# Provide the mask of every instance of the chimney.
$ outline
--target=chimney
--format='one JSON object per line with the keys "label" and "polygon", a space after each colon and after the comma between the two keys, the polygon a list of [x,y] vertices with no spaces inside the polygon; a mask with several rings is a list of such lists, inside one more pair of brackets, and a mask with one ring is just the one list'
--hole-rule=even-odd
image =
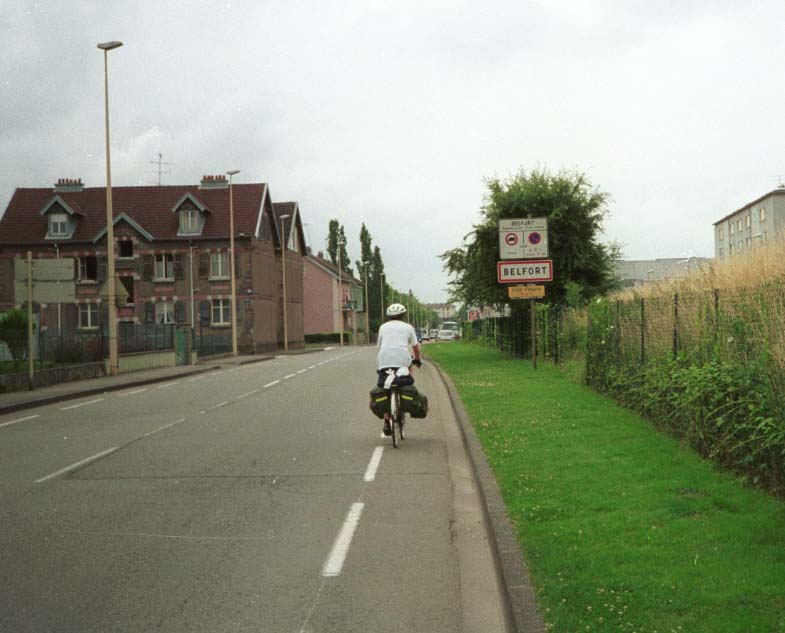
{"label": "chimney", "polygon": [[54,186],[55,193],[68,192],[81,192],[84,187],[81,178],[77,179],[65,178],[59,178],[57,182]]}
{"label": "chimney", "polygon": [[218,175],[207,175],[203,176],[200,182],[200,189],[223,189],[228,188],[229,182],[225,174],[220,174]]}

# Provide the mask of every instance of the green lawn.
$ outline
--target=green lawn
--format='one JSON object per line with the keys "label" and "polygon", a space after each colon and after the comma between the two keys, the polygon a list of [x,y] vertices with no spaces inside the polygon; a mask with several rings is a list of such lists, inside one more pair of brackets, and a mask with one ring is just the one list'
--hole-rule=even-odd
{"label": "green lawn", "polygon": [[785,504],[762,492],[749,489],[635,415],[548,365],[533,370],[530,362],[511,359],[494,350],[466,343],[430,344],[424,351],[450,375],[469,413],[500,486],[512,520],[517,529],[537,593],[537,599],[550,631],[573,633],[588,631],[621,631],[643,633],[769,633],[785,631]]}

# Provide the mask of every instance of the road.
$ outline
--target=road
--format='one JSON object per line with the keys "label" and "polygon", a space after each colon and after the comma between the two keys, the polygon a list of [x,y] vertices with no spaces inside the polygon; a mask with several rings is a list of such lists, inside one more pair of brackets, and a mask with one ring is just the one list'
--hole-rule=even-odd
{"label": "road", "polygon": [[476,493],[445,392],[433,367],[417,373],[418,384],[432,399],[432,413],[426,421],[410,421],[404,446],[396,451],[381,434],[381,423],[367,411],[367,393],[374,379],[374,349],[336,348],[324,352],[286,357],[172,381],[67,401],[0,417],[0,631],[94,632],[103,631],[264,632],[415,631],[442,632],[503,630],[502,608]]}

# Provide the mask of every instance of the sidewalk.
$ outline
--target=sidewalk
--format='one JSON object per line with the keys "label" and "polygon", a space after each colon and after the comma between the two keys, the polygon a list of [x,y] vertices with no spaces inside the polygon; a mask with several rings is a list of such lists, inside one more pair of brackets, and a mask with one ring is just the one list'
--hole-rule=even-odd
{"label": "sidewalk", "polygon": [[[210,357],[200,360],[196,365],[169,367],[127,373],[116,376],[109,376],[61,383],[40,388],[30,391],[13,392],[0,394],[0,415],[60,401],[79,398],[95,394],[118,390],[190,376],[230,366],[241,365],[266,361],[286,354],[282,353]],[[321,347],[290,351],[288,356],[321,351],[325,348]]]}

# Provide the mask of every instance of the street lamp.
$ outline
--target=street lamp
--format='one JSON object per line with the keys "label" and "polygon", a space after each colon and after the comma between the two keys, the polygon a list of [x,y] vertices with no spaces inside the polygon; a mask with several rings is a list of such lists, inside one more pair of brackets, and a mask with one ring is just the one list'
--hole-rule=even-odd
{"label": "street lamp", "polygon": [[234,356],[238,356],[237,326],[236,309],[236,284],[235,261],[234,234],[233,209],[233,200],[232,177],[240,172],[240,170],[232,170],[225,172],[229,177],[230,222],[230,258],[231,304],[231,322],[232,344],[232,352]]}
{"label": "street lamp", "polygon": [[284,351],[288,353],[288,334],[287,311],[286,283],[285,262],[286,240],[284,230],[284,220],[290,217],[290,214],[285,214],[280,216],[281,226],[281,238],[282,260],[283,301],[283,316],[284,338]]}
{"label": "street lamp", "polygon": [[115,274],[114,249],[113,220],[111,181],[109,111],[108,88],[108,51],[121,47],[123,42],[115,41],[96,44],[98,48],[104,51],[105,99],[105,126],[106,148],[106,199],[108,282],[107,289],[108,315],[109,357],[109,365],[110,375],[118,375],[117,315],[116,309]]}
{"label": "street lamp", "polygon": [[366,323],[366,344],[370,343],[369,313],[368,292],[368,267],[370,264],[370,262],[364,261],[362,263],[364,267],[365,277],[365,301]]}
{"label": "street lamp", "polygon": [[380,284],[381,288],[380,292],[381,308],[380,318],[381,322],[384,322],[384,315],[385,317],[384,310],[384,281],[385,273],[382,272],[380,275]]}

